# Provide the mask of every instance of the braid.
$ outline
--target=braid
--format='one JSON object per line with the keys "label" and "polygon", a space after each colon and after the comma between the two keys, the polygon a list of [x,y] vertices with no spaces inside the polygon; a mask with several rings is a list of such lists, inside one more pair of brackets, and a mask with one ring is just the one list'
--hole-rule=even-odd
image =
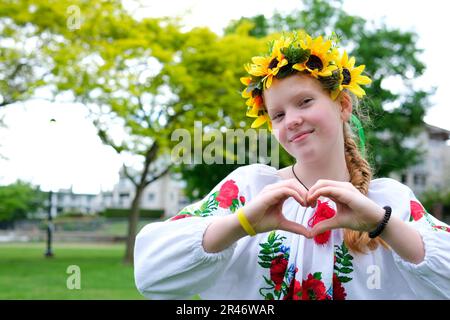
{"label": "braid", "polygon": [[[351,182],[363,195],[368,195],[369,185],[372,178],[372,170],[368,162],[362,157],[352,136],[353,134],[351,129],[348,123],[344,123],[344,143],[346,164],[351,178]],[[344,230],[344,241],[347,247],[357,253],[365,253],[367,248],[373,250],[377,248],[379,244],[383,245],[386,249],[388,246],[381,238],[370,239],[367,233],[348,229]]]}

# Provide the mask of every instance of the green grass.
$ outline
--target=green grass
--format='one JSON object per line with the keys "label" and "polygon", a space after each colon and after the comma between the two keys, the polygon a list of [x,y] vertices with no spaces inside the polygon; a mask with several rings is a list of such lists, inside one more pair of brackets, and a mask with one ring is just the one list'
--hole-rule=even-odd
{"label": "green grass", "polygon": [[[124,244],[111,245],[91,244],[56,244],[53,249],[55,256],[51,258],[44,258],[45,243],[9,244],[0,244],[0,299],[137,299],[143,299],[135,287],[132,266],[126,266],[121,263],[125,248]],[[67,288],[67,280],[72,274],[67,274],[67,268],[71,265],[76,265],[80,268],[81,278],[81,289],[71,290]]]}

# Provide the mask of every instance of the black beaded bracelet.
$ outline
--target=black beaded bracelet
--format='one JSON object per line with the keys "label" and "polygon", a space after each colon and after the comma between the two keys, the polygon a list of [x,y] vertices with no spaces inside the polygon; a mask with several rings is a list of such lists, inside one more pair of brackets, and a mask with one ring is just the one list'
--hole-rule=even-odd
{"label": "black beaded bracelet", "polygon": [[383,219],[374,231],[370,232],[369,233],[369,238],[374,238],[380,235],[384,229],[390,218],[392,210],[391,207],[387,206],[386,206],[382,208],[385,209],[385,214]]}

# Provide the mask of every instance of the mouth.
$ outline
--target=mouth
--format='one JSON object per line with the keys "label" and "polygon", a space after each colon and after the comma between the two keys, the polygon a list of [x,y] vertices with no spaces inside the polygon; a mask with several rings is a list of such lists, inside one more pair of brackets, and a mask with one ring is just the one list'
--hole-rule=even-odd
{"label": "mouth", "polygon": [[304,132],[300,132],[300,133],[293,136],[289,141],[291,142],[295,142],[300,141],[307,138],[307,137],[316,130],[312,129]]}

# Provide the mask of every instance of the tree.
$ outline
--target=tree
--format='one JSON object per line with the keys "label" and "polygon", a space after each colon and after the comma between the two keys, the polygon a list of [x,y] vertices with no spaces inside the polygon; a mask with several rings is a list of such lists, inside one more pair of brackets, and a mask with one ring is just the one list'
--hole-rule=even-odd
{"label": "tree", "polygon": [[39,187],[35,187],[28,183],[20,181],[14,183],[6,186],[0,186],[0,224],[6,225],[14,223],[15,220],[27,218],[29,214],[36,212],[39,208],[43,207],[45,200],[45,193],[41,191]]}
{"label": "tree", "polygon": [[[238,84],[239,76],[243,75],[242,65],[245,57],[255,52],[262,42],[245,35],[234,35],[222,38],[205,28],[199,28],[185,33],[181,32],[176,19],[144,19],[138,22],[126,12],[119,1],[104,2],[100,1],[56,2],[35,1],[31,11],[26,0],[17,5],[21,10],[14,9],[14,4],[10,4],[11,18],[19,25],[23,22],[39,31],[38,36],[48,35],[54,42],[44,50],[53,59],[52,78],[56,95],[70,91],[76,101],[82,102],[90,110],[93,121],[103,142],[114,148],[117,152],[136,156],[140,162],[139,171],[124,168],[124,172],[136,187],[131,209],[125,262],[131,263],[140,204],[140,198],[145,187],[169,171],[172,164],[168,158],[171,148],[175,143],[170,138],[175,129],[185,129],[192,133],[195,120],[204,120],[211,127],[219,128],[242,120],[242,116],[235,117],[236,111],[242,107]],[[78,6],[82,20],[79,29],[68,31],[66,25],[66,9],[74,3]],[[114,125],[123,131],[119,138],[111,134]],[[19,13],[25,10],[25,18]]]}

